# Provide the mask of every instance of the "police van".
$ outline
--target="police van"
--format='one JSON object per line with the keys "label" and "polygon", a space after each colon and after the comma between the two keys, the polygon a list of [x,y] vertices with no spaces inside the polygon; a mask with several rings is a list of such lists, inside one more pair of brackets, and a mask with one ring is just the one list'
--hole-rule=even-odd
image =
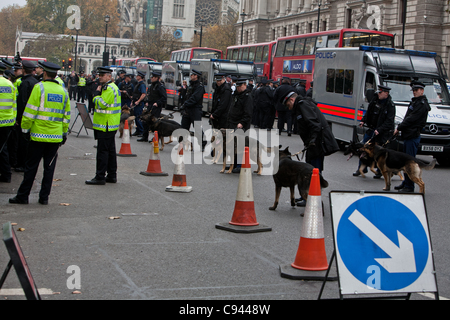
{"label": "police van", "polygon": [[153,71],[161,73],[162,71],[162,63],[151,61],[147,61],[144,63],[138,63],[136,68],[137,72],[146,72],[145,83],[148,83],[148,80],[150,80],[151,74]]}
{"label": "police van", "polygon": [[214,74],[221,73],[226,73],[227,75],[236,76],[241,78],[256,79],[257,74],[255,66],[253,62],[237,61],[233,60],[211,59],[192,59],[191,61],[190,68],[202,72],[201,82],[202,82],[205,88],[205,93],[203,101],[203,113],[204,115],[211,112],[215,82],[214,79]]}
{"label": "police van", "polygon": [[[313,98],[329,122],[336,139],[342,144],[346,144],[352,139],[354,130],[359,124],[377,90],[377,86],[381,84],[392,88],[390,93],[396,107],[395,125],[402,122],[413,96],[410,85],[412,79],[426,84],[425,93],[432,109],[429,113],[428,120],[421,133],[421,140],[418,153],[435,157],[440,165],[450,165],[450,97],[447,85],[448,77],[441,58],[435,53],[409,50],[364,46],[357,48],[326,48],[317,50],[315,62]],[[389,147],[403,150],[401,138],[397,143]],[[359,134],[364,134],[358,126]]]}
{"label": "police van", "polygon": [[162,79],[164,82],[167,94],[167,109],[172,109],[179,106],[179,89],[182,85],[183,80],[186,80],[189,84],[190,66],[190,62],[186,61],[163,61],[162,66]]}

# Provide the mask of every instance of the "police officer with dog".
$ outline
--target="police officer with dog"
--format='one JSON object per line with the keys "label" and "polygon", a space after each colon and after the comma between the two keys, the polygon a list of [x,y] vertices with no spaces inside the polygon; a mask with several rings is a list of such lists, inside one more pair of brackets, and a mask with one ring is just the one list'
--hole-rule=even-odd
{"label": "police officer with dog", "polygon": [[[372,100],[369,105],[367,111],[363,117],[359,125],[362,128],[365,124],[368,128],[363,139],[363,143],[369,142],[369,140],[380,145],[384,145],[392,135],[395,126],[394,122],[396,110],[395,105],[390,94],[391,88],[383,85],[378,85],[378,93]],[[382,175],[377,167],[377,173],[374,177],[374,179],[380,179]],[[353,174],[353,176],[359,176],[360,174],[359,170],[360,162],[358,168]]]}
{"label": "police officer with dog", "polygon": [[24,112],[21,123],[22,132],[27,140],[30,140],[28,148],[24,177],[22,182],[15,197],[9,199],[9,203],[20,204],[28,204],[28,198],[35,179],[40,161],[43,157],[44,167],[43,177],[39,197],[39,203],[43,205],[47,205],[53,181],[53,176],[57,160],[59,147],[66,142],[68,129],[70,121],[70,100],[67,92],[55,79],[58,71],[62,67],[50,62],[42,62],[41,64],[44,70],[44,76],[43,81],[34,86]]}
{"label": "police officer with dog", "polygon": [[[198,130],[199,128],[195,128],[195,122],[197,125],[201,125],[203,104],[203,97],[205,93],[205,89],[203,85],[200,81],[201,75],[202,77],[202,72],[192,69],[190,76],[190,82],[189,86],[187,90],[186,100],[180,108],[182,114],[181,127],[186,130],[190,131],[191,124],[193,125],[195,130]],[[202,135],[201,140],[199,143],[203,152],[204,148],[207,143],[204,139],[204,135],[202,127],[200,128]]]}
{"label": "police officer with dog", "polygon": [[[398,126],[393,135],[398,135],[401,131],[401,138],[404,143],[404,152],[414,157],[416,157],[421,137],[420,136],[420,132],[425,125],[428,118],[428,112],[432,110],[424,93],[425,86],[422,82],[413,81],[411,84],[411,90],[414,96],[411,101],[403,121]],[[414,192],[414,182],[410,179],[406,173],[404,173],[405,179],[400,185],[394,188],[400,192]]]}
{"label": "police officer with dog", "polygon": [[[139,118],[142,114],[144,107],[144,100],[146,97],[146,86],[144,82],[147,73],[138,71],[137,74],[136,79],[138,82],[134,87],[132,98],[131,108],[133,109],[133,113],[136,118],[135,123],[136,121],[136,131],[131,136],[140,136],[144,134],[143,124]],[[136,141],[144,141],[146,140],[140,139]]]}
{"label": "police officer with dog", "polygon": [[216,86],[213,95],[213,100],[210,118],[210,122],[213,128],[218,129],[226,128],[227,124],[227,118],[232,98],[232,90],[230,85],[226,81],[226,73],[219,73],[215,74],[214,78],[216,82]]}
{"label": "police officer with dog", "polygon": [[117,183],[117,158],[115,140],[115,136],[120,125],[121,109],[121,96],[118,88],[112,80],[112,69],[105,67],[99,67],[97,70],[101,86],[99,86],[94,94],[93,100],[95,105],[95,110],[93,120],[94,137],[97,141],[96,174],[94,178],[85,182],[87,185],[104,185],[107,183]]}

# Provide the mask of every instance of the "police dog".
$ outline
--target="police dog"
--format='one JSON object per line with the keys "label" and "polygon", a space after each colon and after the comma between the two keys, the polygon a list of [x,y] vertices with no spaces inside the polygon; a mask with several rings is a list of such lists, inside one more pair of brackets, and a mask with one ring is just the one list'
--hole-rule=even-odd
{"label": "police dog", "polygon": [[119,138],[121,138],[123,137],[123,133],[125,122],[126,121],[128,121],[130,132],[132,131],[132,128],[134,124],[135,117],[133,116],[131,116],[131,109],[126,105],[125,104],[122,108],[121,119],[120,118],[119,130],[119,134],[120,132]]}
{"label": "police dog", "polygon": [[375,144],[366,144],[361,150],[367,152],[369,156],[374,158],[378,167],[382,173],[385,180],[385,186],[384,191],[390,191],[391,185],[391,179],[392,175],[400,171],[404,171],[414,183],[418,184],[420,188],[420,193],[425,193],[425,185],[422,179],[422,170],[431,170],[435,167],[436,161],[435,159],[428,163],[405,153],[389,149],[387,149]]}
{"label": "police dog", "polygon": [[[219,173],[224,173],[231,174],[234,167],[234,158],[236,158],[238,153],[238,145],[236,137],[231,139],[232,135],[227,139],[227,129],[220,129],[220,133],[222,134],[222,143],[216,143],[215,152],[215,156],[213,162],[216,164],[221,154],[223,158],[223,165],[222,169]],[[263,167],[261,160],[261,151],[263,150],[267,153],[274,151],[273,148],[264,146],[262,143],[255,139],[245,135],[245,146],[249,148],[249,154],[251,160],[257,163],[257,169],[253,172],[261,176]],[[230,150],[233,149],[233,158],[228,171],[226,171],[227,159],[227,150]],[[212,142],[216,141],[212,138]]]}
{"label": "police dog", "polygon": [[[279,198],[283,187],[285,188],[290,187],[290,192],[291,206],[296,207],[295,196],[295,186],[297,186],[300,194],[303,199],[307,200],[312,175],[314,167],[311,165],[303,162],[292,160],[292,156],[288,146],[285,150],[279,150],[279,168],[277,173],[273,177],[275,184],[275,201],[273,206],[268,209],[271,210],[276,210],[279,202]],[[327,188],[329,184],[320,173],[320,182],[321,188]]]}
{"label": "police dog", "polygon": [[347,148],[344,152],[344,155],[349,155],[349,156],[347,160],[348,162],[354,155],[358,156],[361,163],[359,169],[358,169],[362,177],[366,177],[364,173],[364,171],[368,166],[376,175],[375,166],[376,164],[373,158],[369,157],[367,153],[363,151],[359,150],[365,145],[363,143],[359,142],[355,142],[352,140]]}
{"label": "police dog", "polygon": [[[158,133],[158,138],[160,142],[160,150],[163,151],[164,149],[164,145],[172,142],[172,133],[178,129],[182,129],[181,125],[177,122],[173,120],[170,120],[170,116],[164,116],[163,114],[161,118],[157,118],[149,112],[140,116],[140,119],[148,124],[150,131],[154,132],[157,131]],[[164,141],[164,137],[170,137],[169,142],[165,143]],[[195,135],[191,131],[191,136]],[[182,139],[181,136],[179,143]]]}

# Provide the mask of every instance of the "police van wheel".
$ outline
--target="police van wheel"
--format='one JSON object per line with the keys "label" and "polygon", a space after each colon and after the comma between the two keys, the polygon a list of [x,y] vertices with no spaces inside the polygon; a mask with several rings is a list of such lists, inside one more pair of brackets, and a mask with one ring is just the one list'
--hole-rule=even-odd
{"label": "police van wheel", "polygon": [[450,167],[450,156],[448,155],[444,155],[440,156],[436,156],[436,159],[440,166],[445,167]]}

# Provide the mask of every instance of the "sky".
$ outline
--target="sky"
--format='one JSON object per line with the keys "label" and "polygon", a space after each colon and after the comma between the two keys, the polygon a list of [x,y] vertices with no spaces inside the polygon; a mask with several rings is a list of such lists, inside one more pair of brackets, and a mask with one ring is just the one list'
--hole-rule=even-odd
{"label": "sky", "polygon": [[4,8],[2,7],[6,7],[10,5],[17,4],[20,6],[22,6],[26,5],[26,0],[1,0],[0,3],[0,10]]}

